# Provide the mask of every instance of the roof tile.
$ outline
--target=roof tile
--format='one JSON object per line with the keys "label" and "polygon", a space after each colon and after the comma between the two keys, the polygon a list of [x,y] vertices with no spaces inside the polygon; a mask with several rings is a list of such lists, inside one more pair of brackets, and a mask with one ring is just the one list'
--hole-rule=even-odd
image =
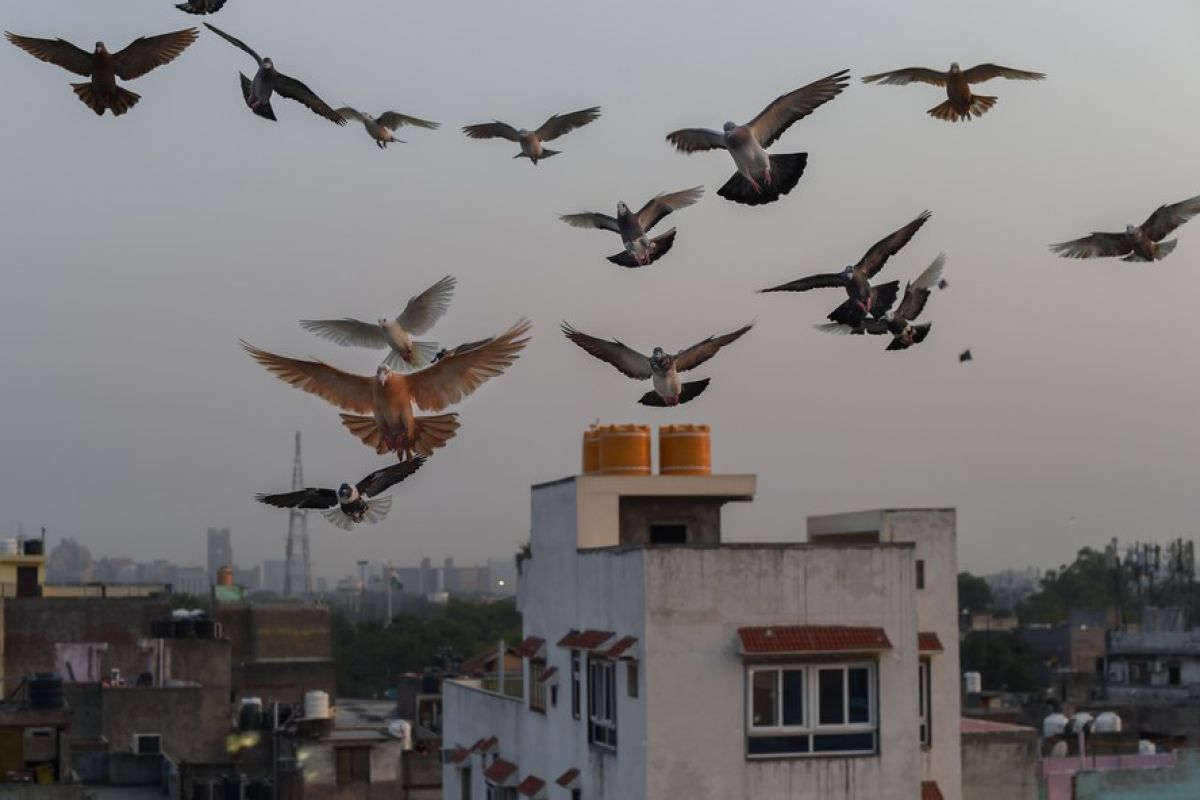
{"label": "roof tile", "polygon": [[541,673],[538,682],[541,683],[546,683],[555,679],[558,673],[558,667],[552,666]]}
{"label": "roof tile", "polygon": [[940,789],[935,781],[923,781],[921,785],[921,800],[944,800],[943,796]]}
{"label": "roof tile", "polygon": [[516,788],[517,792],[524,796],[532,798],[537,797],[546,785],[545,781],[533,775],[528,775]]}
{"label": "roof tile", "polygon": [[576,782],[580,776],[580,770],[576,768],[570,768],[561,775],[556,781],[557,784],[564,788],[572,788],[572,784]]}
{"label": "roof tile", "polygon": [[523,658],[532,658],[536,657],[545,644],[545,639],[540,637],[532,636],[528,636],[516,647],[516,654]]}
{"label": "roof tile", "polygon": [[454,749],[449,758],[450,762],[454,764],[459,764],[466,760],[471,754],[471,750],[459,746]]}
{"label": "roof tile", "polygon": [[511,778],[518,770],[518,766],[511,762],[499,758],[485,770],[483,774],[486,779],[497,784],[503,784]]}
{"label": "roof tile", "polygon": [[918,649],[920,653],[944,652],[944,649],[936,632],[918,632]]}
{"label": "roof tile", "polygon": [[491,737],[483,738],[474,743],[470,749],[474,752],[487,752],[494,748],[498,743],[497,737],[493,736]]}
{"label": "roof tile", "polygon": [[626,636],[618,641],[602,655],[604,658],[613,659],[617,659],[623,656],[634,657],[633,651],[636,646],[638,641],[636,637]]}
{"label": "roof tile", "polygon": [[890,649],[892,645],[884,630],[878,627],[829,626],[808,625],[784,626],[744,627],[738,629],[742,652],[746,654],[774,654],[836,652],[857,652]]}
{"label": "roof tile", "polygon": [[565,636],[558,642],[558,646],[566,648],[592,651],[597,649],[616,635],[610,631],[602,631],[589,629],[582,632],[573,630]]}

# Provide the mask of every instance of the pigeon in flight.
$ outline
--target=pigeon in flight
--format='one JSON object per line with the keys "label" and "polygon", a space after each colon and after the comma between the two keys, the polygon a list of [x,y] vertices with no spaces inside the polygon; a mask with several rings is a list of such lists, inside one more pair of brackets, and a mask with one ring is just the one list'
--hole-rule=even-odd
{"label": "pigeon in flight", "polygon": [[848,84],[847,70],[843,70],[777,98],[745,126],[726,121],[723,132],[699,128],[680,129],[667,135],[667,141],[682,153],[716,149],[727,149],[739,170],[717,191],[720,196],[737,203],[755,205],[770,203],[789,193],[798,182],[806,167],[807,153],[769,155],[766,151],[790,126],[839,94]]}
{"label": "pigeon in flight", "polygon": [[323,320],[301,320],[300,326],[343,347],[356,346],[375,349],[390,348],[389,352],[383,363],[394,371],[403,372],[413,368],[420,368],[432,363],[439,349],[437,342],[414,341],[414,337],[427,333],[447,311],[456,285],[455,277],[446,276],[420,294],[410,298],[402,313],[394,320],[383,318],[371,323],[351,318]]}
{"label": "pigeon in flight", "polygon": [[432,412],[438,412],[470,395],[485,381],[500,374],[515,361],[528,342],[530,321],[523,319],[484,346],[447,356],[427,368],[408,374],[394,372],[382,364],[373,376],[357,375],[341,371],[323,362],[287,358],[241,343],[251,357],[282,380],[353,414],[341,414],[343,423],[353,434],[380,453],[397,451],[402,459],[411,458],[413,453],[428,455],[451,439],[458,426],[457,415],[452,413],[431,417],[415,417],[413,407]]}
{"label": "pigeon in flight", "polygon": [[616,217],[596,212],[569,214],[560,217],[563,221],[576,228],[593,228],[611,231],[620,235],[625,248],[624,252],[607,257],[612,263],[631,268],[649,265],[667,253],[673,245],[676,232],[674,228],[652,239],[647,232],[671,212],[694,204],[703,195],[703,186],[698,186],[669,194],[660,194],[648,201],[635,215],[623,201],[618,203]]}
{"label": "pigeon in flight", "polygon": [[197,15],[204,15],[216,13],[224,6],[227,0],[188,0],[188,2],[175,5],[176,8],[187,13]]}
{"label": "pigeon in flight", "polygon": [[374,471],[356,484],[342,483],[337,490],[322,488],[308,488],[281,494],[256,494],[255,499],[265,504],[281,508],[318,509],[329,522],[339,528],[350,531],[356,523],[370,522],[377,523],[386,518],[392,503],[392,496],[379,497],[381,493],[416,472],[425,462],[425,456],[418,457]]}
{"label": "pigeon in flight", "polygon": [[925,340],[931,328],[931,323],[911,324],[923,311],[932,289],[940,281],[945,259],[944,254],[940,254],[914,281],[907,284],[902,299],[894,312],[886,317],[865,319],[856,327],[833,322],[816,325],[818,329],[826,332],[842,334],[865,334],[880,335],[891,334],[893,338],[886,349],[890,351],[906,349]]}
{"label": "pigeon in flight", "polygon": [[140,100],[140,95],[118,86],[115,79],[130,81],[174,60],[199,36],[195,27],[181,30],[155,36],[138,38],[117,53],[110,53],[103,42],[96,42],[94,51],[90,53],[62,39],[44,39],[22,36],[7,32],[5,36],[13,44],[38,59],[61,67],[73,73],[90,78],[88,82],[70,84],[74,93],[98,115],[102,116],[107,109],[116,117],[130,110]]}
{"label": "pigeon in flight", "polygon": [[763,290],[760,292],[805,291],[817,288],[844,288],[850,298],[828,316],[831,321],[853,327],[861,326],[867,316],[881,318],[894,302],[898,291],[898,281],[872,287],[870,281],[883,267],[889,258],[906,245],[930,216],[932,212],[924,211],[914,220],[873,245],[857,264],[845,267],[841,272],[813,275]]}
{"label": "pigeon in flight", "polygon": [[1200,212],[1200,195],[1174,204],[1159,206],[1141,226],[1127,225],[1123,233],[1111,233],[1097,232],[1082,238],[1049,246],[1052,251],[1066,258],[1085,258],[1123,256],[1122,261],[1131,262],[1149,262],[1163,259],[1175,249],[1178,240],[1160,241]]}
{"label": "pigeon in flight", "polygon": [[566,337],[593,356],[610,364],[623,374],[637,380],[652,379],[653,391],[647,392],[638,402],[643,405],[658,407],[675,406],[690,401],[705,390],[711,379],[682,383],[678,373],[690,370],[709,360],[723,347],[737,340],[753,327],[751,323],[729,334],[708,338],[675,354],[668,354],[660,347],[655,347],[648,358],[617,340],[604,340],[582,333],[564,322],[561,329]]}
{"label": "pigeon in flight", "polygon": [[393,135],[394,131],[400,127],[407,125],[428,129],[437,129],[441,124],[402,114],[395,111],[388,111],[382,114],[377,118],[348,106],[337,108],[336,112],[346,121],[360,121],[380,149],[385,149],[388,144],[393,142],[404,143]]}
{"label": "pigeon in flight", "polygon": [[1043,80],[1046,76],[1041,73],[1014,69],[993,64],[981,64],[963,71],[957,62],[951,64],[949,71],[945,72],[919,67],[908,68],[862,77],[863,83],[879,83],[883,85],[906,85],[915,81],[946,88],[948,100],[927,111],[931,116],[947,121],[969,121],[986,113],[997,101],[996,97],[971,94],[970,84],[980,83],[998,77],[1017,80]]}
{"label": "pigeon in flight", "polygon": [[439,350],[433,357],[433,363],[449,356],[461,354],[481,347],[491,342],[494,337],[461,344],[453,348]]}
{"label": "pigeon in flight", "polygon": [[502,138],[519,144],[520,152],[512,158],[529,158],[535,166],[539,160],[554,156],[560,152],[543,147],[543,143],[551,141],[575,129],[590,123],[600,117],[600,107],[597,106],[561,115],[556,114],[547,119],[537,130],[516,129],[505,123],[497,121],[466,126],[462,130],[469,138],[476,139]]}
{"label": "pigeon in flight", "polygon": [[959,360],[960,363],[968,362],[973,360],[972,352],[968,349],[959,354]]}
{"label": "pigeon in flight", "polygon": [[340,126],[347,121],[303,83],[276,70],[271,58],[262,58],[243,42],[206,22],[205,26],[230,43],[253,57],[258,66],[254,79],[250,80],[243,74],[239,73],[243,96],[246,104],[256,115],[272,121],[277,120],[270,102],[273,93],[300,102],[314,112]]}

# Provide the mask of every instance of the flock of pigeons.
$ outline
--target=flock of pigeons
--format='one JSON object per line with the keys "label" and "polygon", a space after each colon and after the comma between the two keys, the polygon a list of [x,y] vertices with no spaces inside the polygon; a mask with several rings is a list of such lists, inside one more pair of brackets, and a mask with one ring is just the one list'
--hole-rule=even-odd
{"label": "flock of pigeons", "polygon": [[[256,495],[259,501],[278,507],[321,510],[332,523],[344,529],[385,518],[392,500],[382,493],[418,470],[430,455],[456,435],[459,415],[446,410],[507,369],[528,343],[531,323],[522,318],[502,334],[446,349],[422,339],[447,311],[457,282],[450,275],[412,298],[396,319],[382,318],[373,323],[350,318],[300,321],[303,328],[338,345],[388,350],[374,376],[347,373],[320,361],[288,358],[242,343],[248,354],[277,377],[340,408],[343,426],[379,454],[396,452],[401,461],[337,489],[308,488],[286,493]],[[932,323],[917,323],[934,288],[946,289],[943,253],[899,292],[899,282],[872,283],[889,260],[911,240],[931,216],[928,210],[871,246],[857,262],[839,271],[802,277],[761,292],[802,292],[820,288],[842,289],[848,297],[817,328],[828,333],[891,336],[887,350],[904,350],[926,339]],[[748,123],[725,122],[722,131],[689,127],[669,133],[665,139],[681,153],[724,149],[731,157],[737,170],[717,192],[722,198],[752,207],[777,201],[796,186],[807,166],[807,153],[767,152],[791,126],[840,94],[850,82],[844,69],[776,98]],[[62,39],[40,39],[6,32],[7,40],[31,55],[89,79],[71,85],[77,97],[97,114],[125,115],[141,98],[116,82],[131,81],[178,58],[200,35],[195,27],[138,39],[113,54],[99,41],[90,53]],[[652,382],[639,403],[660,408],[685,403],[703,393],[710,379],[683,382],[679,374],[697,368],[752,329],[753,322],[725,335],[713,336],[673,354],[656,346],[648,357],[620,342],[588,335],[563,322],[562,333],[580,348],[635,380]],[[338,126],[360,122],[379,148],[398,141],[393,133],[404,125],[436,130],[439,124],[390,110],[376,117],[348,106],[333,109],[304,83],[277,70],[273,62],[227,32],[205,22],[210,31],[252,57],[258,67],[252,79],[239,73],[243,101],[254,114],[275,122],[274,95],[297,101]],[[604,230],[619,234],[624,249],[607,260],[627,268],[646,267],[666,255],[675,243],[675,227],[653,237],[650,232],[668,215],[700,201],[703,186],[657,195],[635,212],[619,201],[615,216],[597,212],[570,213],[560,218],[574,227]],[[1119,257],[1126,261],[1155,261],[1170,254],[1177,242],[1163,239],[1200,212],[1200,196],[1160,207],[1140,226],[1128,225],[1123,232],[1098,232],[1050,248],[1068,258]],[[993,79],[1042,80],[1045,75],[986,63],[962,70],[956,62],[947,72],[911,67],[864,77],[863,82],[895,85],[922,83],[944,88],[947,99],[926,113],[938,119],[956,123],[980,117],[996,104],[997,97],[973,94],[971,86]],[[601,117],[597,106],[552,116],[533,131],[497,121],[463,127],[467,138],[511,140],[532,164],[561,153],[545,145]],[[190,0],[175,7],[187,13],[203,15],[218,12],[227,0]],[[969,349],[959,361],[972,360]]]}

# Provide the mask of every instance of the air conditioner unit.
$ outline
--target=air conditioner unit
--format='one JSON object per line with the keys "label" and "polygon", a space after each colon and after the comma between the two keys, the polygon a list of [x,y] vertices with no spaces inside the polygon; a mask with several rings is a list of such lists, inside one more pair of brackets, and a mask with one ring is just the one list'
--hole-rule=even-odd
{"label": "air conditioner unit", "polygon": [[1151,663],[1150,670],[1153,673],[1158,674],[1164,672],[1164,667],[1162,662],[1155,661]]}
{"label": "air conditioner unit", "polygon": [[134,755],[158,755],[162,753],[161,744],[161,735],[156,733],[134,733],[131,738],[131,750]]}
{"label": "air conditioner unit", "polygon": [[23,745],[25,762],[39,762],[52,761],[56,758],[58,751],[58,744],[54,727],[32,727],[25,729]]}

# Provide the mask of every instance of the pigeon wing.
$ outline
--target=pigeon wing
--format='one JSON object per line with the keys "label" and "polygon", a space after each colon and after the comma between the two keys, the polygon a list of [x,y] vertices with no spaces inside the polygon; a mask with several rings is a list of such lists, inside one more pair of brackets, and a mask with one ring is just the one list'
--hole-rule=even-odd
{"label": "pigeon wing", "polygon": [[909,242],[915,234],[932,215],[927,209],[911,222],[877,242],[871,247],[855,267],[868,277],[873,277],[882,269],[889,257],[895,254]]}
{"label": "pigeon wing", "polygon": [[947,82],[947,73],[921,67],[911,67],[865,76],[861,80],[865,83],[878,83],[882,85],[907,85],[914,82],[924,83],[944,87]]}
{"label": "pigeon wing", "polygon": [[394,111],[387,111],[378,117],[378,122],[382,125],[393,130],[406,125],[428,129],[436,129],[440,127],[440,123],[430,121],[407,115]]}
{"label": "pigeon wing", "polygon": [[677,371],[681,372],[690,370],[702,364],[714,356],[723,347],[735,341],[746,333],[753,327],[754,323],[750,323],[735,331],[721,336],[710,337],[678,353],[675,357],[675,367]]}
{"label": "pigeon wing", "polygon": [[205,21],[204,26],[236,47],[251,55],[260,67],[262,64],[262,59],[256,52],[243,42]]}
{"label": "pigeon wing", "polygon": [[397,319],[398,324],[411,335],[422,335],[429,331],[447,311],[456,285],[456,279],[452,276],[447,275],[419,295],[410,298],[405,308]]}
{"label": "pigeon wing", "polygon": [[1066,258],[1086,258],[1120,256],[1131,252],[1132,248],[1128,238],[1122,233],[1095,232],[1088,236],[1066,242],[1050,245],[1050,249],[1057,254]]}
{"label": "pigeon wing", "polygon": [[466,126],[461,129],[469,138],[478,139],[501,138],[516,142],[520,142],[520,134],[516,129],[506,123],[494,121],[493,122]]}
{"label": "pigeon wing", "polygon": [[841,288],[846,286],[846,278],[844,273],[823,273],[809,276],[762,290],[758,290],[762,293],[788,291],[807,291],[818,288]]}
{"label": "pigeon wing", "polygon": [[347,121],[303,83],[282,73],[276,73],[276,80],[274,91],[284,97],[300,102],[315,113],[342,127]]}
{"label": "pigeon wing", "polygon": [[1039,81],[1045,79],[1045,74],[1041,73],[1010,68],[994,64],[988,63],[975,66],[964,71],[963,76],[969,84],[981,83],[997,77],[1016,80],[1028,80]]}
{"label": "pigeon wing", "polygon": [[337,494],[333,489],[306,488],[301,490],[286,493],[274,494],[256,494],[255,499],[259,502],[282,508],[317,509],[324,509],[331,508],[338,504]]}
{"label": "pigeon wing", "polygon": [[685,153],[716,149],[727,149],[723,133],[709,129],[697,128],[688,128],[674,131],[668,134],[665,138],[679,151]]}
{"label": "pigeon wing", "polygon": [[775,141],[795,122],[807,116],[820,106],[831,100],[843,91],[848,84],[848,70],[841,70],[777,98],[773,101],[747,125],[763,148],[770,146]]}
{"label": "pigeon wing", "polygon": [[437,412],[471,394],[485,381],[500,374],[515,361],[528,342],[531,323],[522,318],[507,331],[480,347],[447,355],[426,368],[405,376],[413,401],[422,410]]}
{"label": "pigeon wing", "polygon": [[653,376],[649,359],[644,355],[632,349],[618,340],[605,340],[582,333],[564,322],[562,326],[562,331],[566,337],[593,356],[612,365],[623,374],[633,379],[644,380]]}
{"label": "pigeon wing", "polygon": [[202,15],[215,13],[221,9],[227,0],[211,0],[196,2],[189,0],[188,2],[175,5],[176,8],[190,14]]}
{"label": "pigeon wing", "polygon": [[13,44],[38,59],[61,67],[73,73],[83,76],[91,76],[93,69],[93,55],[62,39],[45,39],[21,36],[6,31],[5,36]]}
{"label": "pigeon wing", "polygon": [[585,212],[562,215],[560,219],[573,227],[588,229],[600,229],[620,233],[620,229],[616,219],[608,215],[596,212]]}
{"label": "pigeon wing", "polygon": [[667,194],[659,194],[643,206],[637,213],[638,221],[644,231],[648,231],[671,212],[691,205],[697,202],[703,194],[703,186],[697,186],[689,189]]}
{"label": "pigeon wing", "polygon": [[1160,241],[1181,225],[1200,213],[1200,195],[1174,204],[1159,206],[1141,227],[1153,242]]}
{"label": "pigeon wing", "polygon": [[300,320],[301,327],[322,338],[344,347],[355,346],[379,349],[389,345],[385,335],[378,325],[373,324],[351,318],[346,318],[339,320]]}
{"label": "pigeon wing", "polygon": [[371,383],[372,378],[344,372],[319,361],[309,361],[284,357],[256,348],[243,341],[242,345],[252,358],[279,378],[295,387],[324,399],[328,402],[345,410],[360,414],[369,414],[374,412]]}
{"label": "pigeon wing", "polygon": [[593,107],[561,115],[556,114],[547,119],[536,131],[537,138],[544,142],[553,140],[573,130],[588,124],[600,117],[600,106]]}
{"label": "pigeon wing", "polygon": [[354,108],[346,106],[335,109],[336,113],[345,120],[350,121],[356,121],[361,123],[366,121],[366,115]]}
{"label": "pigeon wing", "polygon": [[358,492],[368,498],[374,497],[413,474],[424,464],[426,457],[419,455],[411,459],[374,471],[362,479],[356,486]]}
{"label": "pigeon wing", "polygon": [[906,285],[905,292],[900,304],[895,312],[895,317],[911,321],[919,317],[925,306],[931,291],[941,278],[945,260],[944,254],[939,254],[935,260],[920,274],[916,280]]}
{"label": "pigeon wing", "polygon": [[116,73],[122,80],[131,80],[142,76],[159,66],[165,65],[176,58],[198,38],[198,29],[189,28],[155,36],[138,38],[113,56]]}

